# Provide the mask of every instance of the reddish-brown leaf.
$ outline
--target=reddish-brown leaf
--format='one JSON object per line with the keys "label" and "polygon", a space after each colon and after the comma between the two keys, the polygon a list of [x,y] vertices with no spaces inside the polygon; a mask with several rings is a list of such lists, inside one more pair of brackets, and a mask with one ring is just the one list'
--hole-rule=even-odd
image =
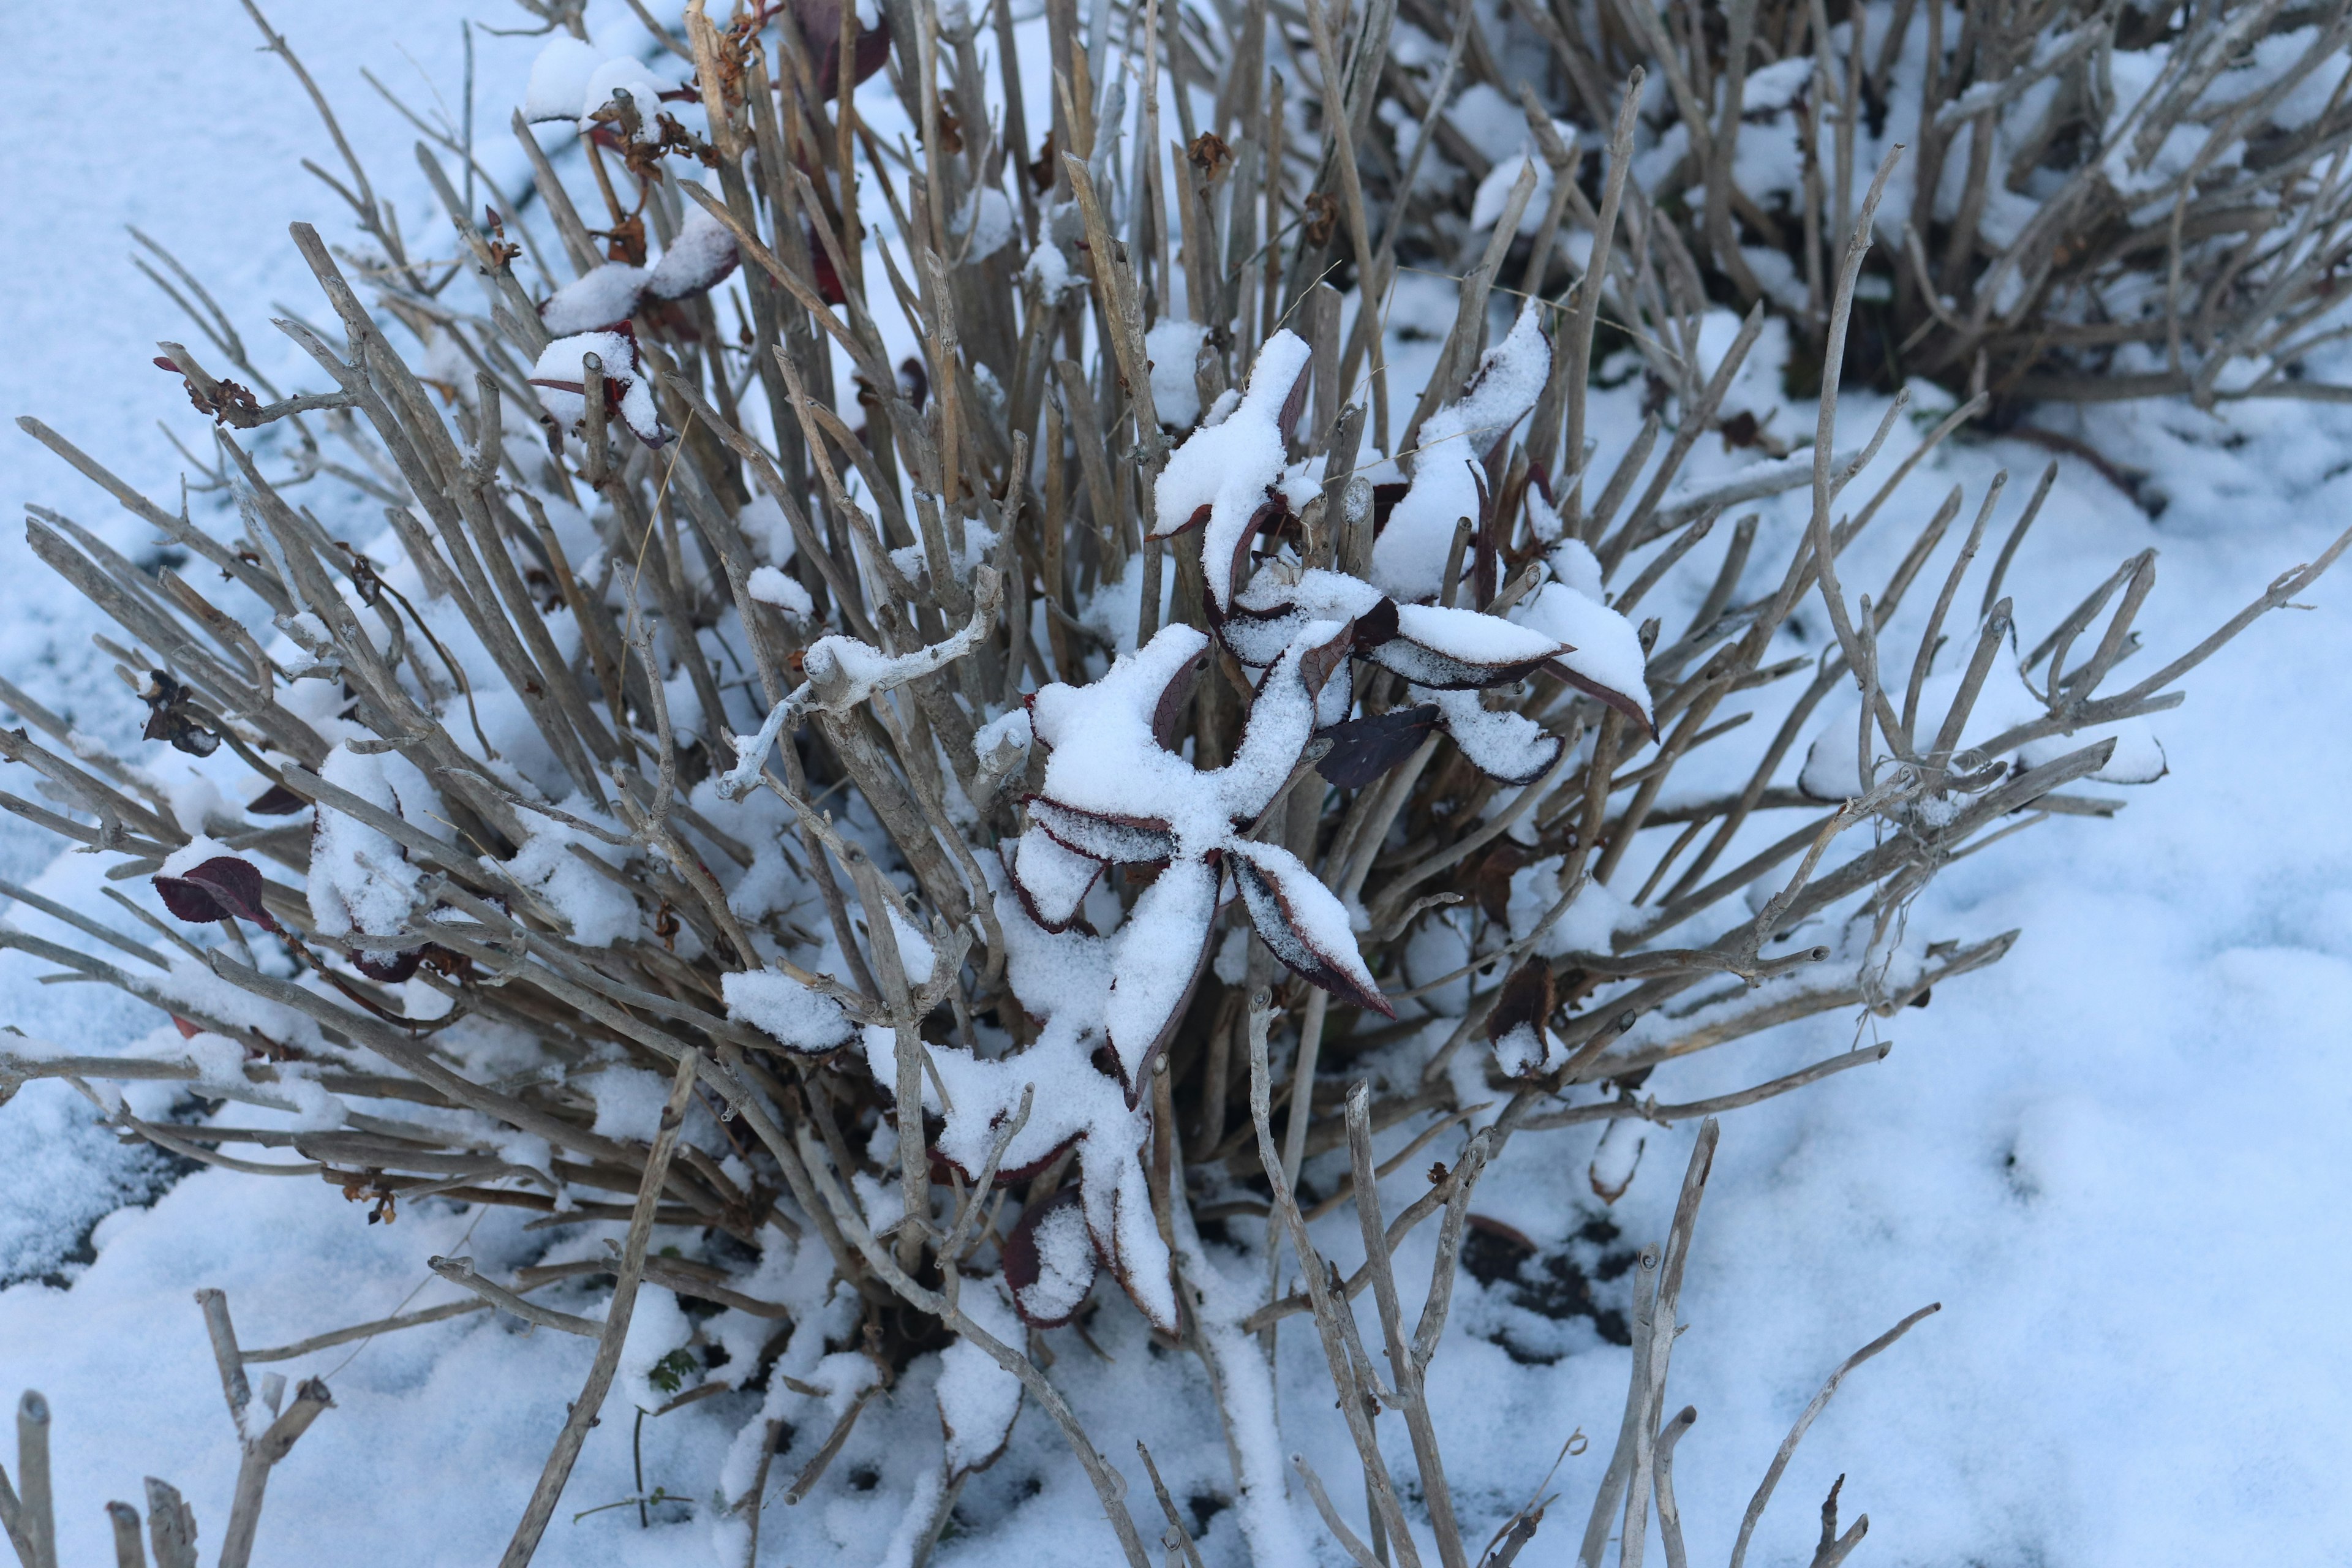
{"label": "reddish-brown leaf", "polygon": [[244,809],[250,815],[272,816],[293,815],[309,808],[312,803],[295,794],[282,784],[274,784]]}
{"label": "reddish-brown leaf", "polygon": [[1326,782],[1343,789],[1360,789],[1372,783],[1412,754],[1435,727],[1439,710],[1432,703],[1347,720],[1317,732],[1333,742],[1331,749],[1316,766]]}
{"label": "reddish-brown leaf", "polygon": [[203,923],[242,917],[272,932],[278,929],[262,903],[263,880],[257,868],[236,857],[215,857],[178,877],[156,876],[152,879],[166,907],[174,917],[191,923]]}

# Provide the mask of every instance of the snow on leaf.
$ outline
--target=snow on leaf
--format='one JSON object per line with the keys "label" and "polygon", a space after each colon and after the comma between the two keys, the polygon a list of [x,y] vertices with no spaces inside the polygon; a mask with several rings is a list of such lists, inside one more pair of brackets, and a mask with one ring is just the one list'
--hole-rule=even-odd
{"label": "snow on leaf", "polygon": [[577,429],[585,413],[583,359],[591,352],[598,356],[605,380],[608,415],[619,417],[645,445],[659,447],[671,438],[654,401],[651,385],[641,368],[634,335],[617,330],[578,333],[554,340],[542,352],[529,378],[548,415],[567,429]]}
{"label": "snow on leaf", "polygon": [[2084,727],[2070,734],[2053,735],[2025,743],[2017,752],[2017,762],[2027,770],[2041,767],[2100,741],[2114,738],[2116,746],[2105,764],[2088,776],[2091,780],[2114,784],[2143,784],[2157,782],[2169,770],[2164,748],[2145,718],[2135,718],[2106,725]]}
{"label": "snow on leaf", "polygon": [[1004,1279],[1020,1318],[1031,1327],[1044,1329],[1063,1326],[1074,1317],[1092,1289],[1099,1268],[1077,1189],[1064,1187],[1049,1198],[1024,1210],[1003,1247]]}
{"label": "snow on leaf", "polygon": [[1114,939],[1113,983],[1105,1015],[1109,1044],[1123,1078],[1129,1104],[1135,1104],[1143,1091],[1151,1060],[1173,1031],[1206,959],[1221,879],[1218,868],[1202,858],[1174,858],[1137,900]]}
{"label": "snow on leaf", "polygon": [[1630,1117],[1609,1121],[1589,1165],[1588,1180],[1592,1191],[1606,1204],[1613,1205],[1631,1187],[1645,1146],[1645,1136],[1640,1130],[1640,1124]]}
{"label": "snow on leaf", "polygon": [[740,262],[735,238],[723,224],[699,205],[689,203],[677,234],[645,278],[645,291],[656,300],[675,300],[708,290],[731,274]]}
{"label": "snow on leaf", "polygon": [[1368,658],[1420,686],[1457,691],[1516,682],[1568,650],[1559,640],[1540,631],[1500,617],[1468,609],[1403,604],[1396,605],[1396,634],[1369,648]]}
{"label": "snow on leaf", "polygon": [[[307,892],[315,929],[331,939],[389,934],[404,930],[415,901],[422,877],[409,863],[404,847],[383,832],[321,803],[314,816]],[[320,777],[397,817],[407,818],[411,810],[430,814],[438,806],[419,770],[396,753],[369,756],[338,745],[320,765]]]}
{"label": "snow on leaf", "polygon": [[[1552,662],[1552,673],[1568,683],[1597,698],[1648,729],[1652,728],[1652,703],[1646,682],[1646,659],[1636,630],[1626,617],[1572,585],[1573,579],[1549,582],[1510,611],[1509,620],[1563,644],[1563,650]],[[1565,565],[1581,577],[1583,562],[1572,552],[1556,552],[1552,569],[1558,573]]]}
{"label": "snow on leaf", "polygon": [[[1202,632],[1171,626],[1087,688],[1048,685],[1031,700],[1036,741],[1049,747],[1041,791],[1028,802],[1033,826],[1079,856],[1117,863],[1166,862],[1159,879],[1139,897],[1119,933],[1105,1025],[1132,1104],[1140,1093],[1145,1068],[1181,1012],[1206,957],[1223,860],[1262,850],[1239,837],[1282,789],[1318,725],[1318,700],[1327,689],[1345,694],[1343,674],[1354,642],[1350,625],[1323,620],[1307,622],[1259,686],[1241,742],[1224,768],[1202,772],[1169,749],[1157,731],[1165,697],[1206,645]],[[1363,1005],[1387,1010],[1358,955],[1343,908],[1302,864],[1293,861],[1259,874],[1261,935],[1301,973]],[[1075,897],[1064,884],[1045,915],[1075,909]]]}
{"label": "snow on leaf", "polygon": [[1165,539],[1203,521],[1202,557],[1210,604],[1220,615],[1234,597],[1234,564],[1265,519],[1269,494],[1283,478],[1286,462],[1284,419],[1286,409],[1310,365],[1310,351],[1303,340],[1286,330],[1276,331],[1261,348],[1241,402],[1221,423],[1194,431],[1171,456],[1158,483],[1156,521],[1149,538]]}
{"label": "snow on leaf", "polygon": [[1445,730],[1473,764],[1490,776],[1508,784],[1526,784],[1543,775],[1559,759],[1565,742],[1526,716],[1509,710],[1489,710],[1483,706],[1477,691],[1441,690],[1429,693]]}
{"label": "snow on leaf", "polygon": [[522,106],[523,118],[531,122],[576,119],[581,113],[591,76],[606,57],[590,44],[559,32],[544,46],[531,66]]}
{"label": "snow on leaf", "polygon": [[1374,544],[1370,566],[1373,584],[1402,601],[1423,600],[1439,594],[1457,521],[1482,513],[1480,464],[1490,447],[1535,405],[1550,371],[1550,347],[1540,331],[1538,310],[1530,304],[1504,342],[1487,353],[1460,397],[1425,419],[1419,432],[1410,489],[1396,504]]}
{"label": "snow on leaf", "polygon": [[[945,1439],[950,1482],[989,1467],[1003,1453],[1021,1407],[1023,1390],[1019,1379],[978,1345],[961,1337],[941,1353],[941,1367],[934,1392]],[[968,1278],[958,1300],[962,1310],[981,1330],[1000,1342],[1016,1345],[1022,1342],[1022,1321],[992,1280]]]}
{"label": "snow on leaf", "polygon": [[1500,1068],[1510,1077],[1528,1077],[1550,1065],[1551,1043],[1545,1026],[1554,1005],[1554,977],[1549,963],[1539,957],[1524,961],[1509,973],[1485,1027]]}
{"label": "snow on leaf", "polygon": [[1307,623],[1318,620],[1352,622],[1372,616],[1385,600],[1378,589],[1356,577],[1320,569],[1308,569],[1291,581],[1279,580],[1272,571],[1262,571],[1238,596],[1219,628],[1220,638],[1244,665],[1265,668],[1276,661]]}
{"label": "snow on leaf", "polygon": [[1345,906],[1297,856],[1280,846],[1244,841],[1234,846],[1234,865],[1243,897],[1257,931],[1276,957],[1298,974],[1348,1004],[1392,1016],[1393,1011],[1363,963]]}
{"label": "snow on leaf", "polygon": [[1028,805],[1034,826],[1073,854],[1099,862],[1150,863],[1168,859],[1175,851],[1176,840],[1164,821],[1082,810],[1042,795],[1032,798]]}
{"label": "snow on leaf", "polygon": [[561,337],[606,329],[635,315],[648,276],[646,268],[610,260],[555,291],[539,307],[541,322],[551,334]]}
{"label": "snow on leaf", "polygon": [[1012,884],[1031,919],[1049,932],[1066,931],[1076,919],[1086,897],[1103,869],[1103,861],[1075,852],[1050,833],[1040,828],[1006,842],[1001,849]]}
{"label": "snow on leaf", "polygon": [[815,610],[814,601],[804,586],[774,566],[762,565],[754,568],[748,576],[747,590],[752,599],[776,607],[794,616],[804,619],[814,616]]}
{"label": "snow on leaf", "polygon": [[[944,1111],[929,1071],[922,1089],[927,1121],[937,1119],[932,1157],[975,1181],[1027,1095],[1032,1113],[1002,1151],[998,1181],[1025,1179],[1067,1149],[1075,1149],[1082,1251],[1112,1262],[1119,1281],[1155,1325],[1172,1330],[1177,1321],[1171,1261],[1153,1218],[1141,1157],[1152,1133],[1150,1111],[1130,1101],[1121,1084],[1097,1064],[1112,984],[1114,942],[1073,931],[1050,933],[1031,921],[1012,890],[999,884],[993,897],[1006,944],[1006,976],[1024,1009],[1043,1023],[1031,1046],[1004,1058],[982,1059],[968,1048],[942,1044],[927,1047],[929,1061],[955,1110]],[[863,1032],[867,1068],[887,1096],[895,1082],[896,1035],[887,1027],[870,1026]]]}

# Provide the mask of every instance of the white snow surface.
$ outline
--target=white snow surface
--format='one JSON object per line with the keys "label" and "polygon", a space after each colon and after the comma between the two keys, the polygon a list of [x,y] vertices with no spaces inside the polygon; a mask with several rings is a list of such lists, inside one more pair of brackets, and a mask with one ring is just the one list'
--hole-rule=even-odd
{"label": "white snow surface", "polygon": [[[2352,1165],[2342,1139],[2352,973],[2352,823],[2341,810],[2352,580],[2332,576],[2219,656],[2159,724],[2167,774],[2111,823],[2068,817],[1948,869],[1913,914],[1915,927],[2024,934],[2009,958],[1882,1026],[1896,1047],[1886,1062],[1727,1117],[1685,1289],[1672,1394],[1702,1412],[1677,1454],[1676,1484],[1695,1560],[1723,1561],[1748,1496],[1789,1424],[1840,1359],[1928,1300],[1945,1310],[1850,1379],[1799,1450],[1749,1561],[1803,1563],[1832,1477],[1885,1562],[2333,1564],[2352,1534],[2352,1501],[2330,1457],[2352,1447]],[[154,1199],[78,1096],[41,1080],[0,1110],[0,1394],[37,1386],[51,1404],[62,1561],[106,1560],[104,1501],[162,1475],[186,1492],[213,1554],[237,1457],[191,1289],[223,1287],[253,1347],[457,1298],[422,1259],[469,1252],[488,1270],[599,1255],[617,1224],[526,1232],[523,1213],[419,1204],[381,1226],[320,1182],[198,1172]],[[49,132],[12,174],[3,391],[159,498],[183,466],[153,423],[203,436],[175,381],[144,367],[154,340],[188,328],[127,261],[126,221],[170,245],[222,300],[272,375],[314,387],[308,362],[264,325],[276,300],[324,313],[282,226],[298,216],[341,238],[349,215],[298,166],[323,148],[312,112],[230,7],[154,7],[114,47],[126,68],[92,73],[85,12],[19,5],[0,17],[26,119]],[[586,1346],[481,1313],[274,1365],[331,1381],[336,1402],[273,1475],[255,1563],[488,1562],[503,1546],[586,1368]],[[2050,413],[2115,461],[2158,474],[2171,504],[2154,521],[2073,458],[2010,576],[2022,626],[2047,628],[2123,556],[2160,545],[2163,574],[2139,625],[2155,660],[2192,641],[2326,544],[2352,509],[2352,416],[2322,405],[2234,404],[2217,416],[2152,402]],[[1055,1330],[1053,1376],[1152,1524],[1134,1439],[1148,1441],[1177,1496],[1228,1499],[1202,1542],[1210,1563],[1304,1562],[1322,1529],[1280,1479],[1296,1447],[1328,1479],[1352,1461],[1312,1335],[1286,1325],[1277,1371],[1229,1387],[1245,1472],[1271,1483],[1234,1500],[1223,1436],[1193,1362],[1155,1356],[1139,1315],[1112,1300],[1091,1328],[1108,1362]],[[1465,1278],[1430,1392],[1466,1531],[1479,1540],[1532,1489],[1571,1427],[1594,1438],[1552,1481],[1563,1496],[1522,1563],[1565,1561],[1622,1404],[1627,1353],[1571,1323],[1547,1365],[1522,1364],[1482,1334],[1532,1317]],[[829,1289],[830,1259],[770,1233],[754,1292],[792,1305],[789,1342],[764,1396],[727,1394],[644,1423],[645,1479],[694,1493],[748,1487],[766,1418],[822,1436],[876,1373],[855,1350],[856,1306]],[[923,1359],[866,1414],[820,1494],[768,1516],[761,1562],[865,1567],[883,1555],[941,1462],[939,1391],[953,1364]],[[1100,1563],[1115,1548],[1053,1424],[1033,1412],[963,1497],[989,1525],[943,1544],[941,1565]],[[121,754],[138,755],[139,711],[88,640],[100,623],[8,537],[0,668]],[[415,134],[356,75],[391,53],[384,11],[309,3],[273,8],[403,218],[438,208],[404,153]],[[737,1523],[569,1511],[634,1495],[630,1420],[606,1418],[591,1435],[541,1560],[586,1564],[707,1564]],[[40,986],[40,963],[0,954],[1,1020],[74,1049],[194,1054],[155,1011],[98,985]],[[1517,1142],[1480,1186],[1479,1211],[1550,1247],[1583,1222],[1601,1133],[1591,1126]],[[1855,1021],[1832,1015],[1659,1071],[1661,1099],[1725,1092],[1847,1047]],[[102,896],[104,863],[0,819],[0,871],[147,942]],[[153,542],[64,466],[26,447],[5,472],[9,500],[58,506],[134,555]],[[1923,516],[1950,485],[2039,473],[2042,449],[1991,439],[1939,453],[1897,493],[1895,510]],[[1635,1241],[1663,1237],[1692,1131],[1651,1127],[1614,1221]],[[1104,959],[1083,937],[1013,954],[1024,998],[1062,977],[1072,1038]],[[1253,1343],[1234,1329],[1264,1281],[1231,1252],[1179,1237],[1214,1259],[1203,1332],[1238,1363]],[[453,96],[467,7],[416,0],[400,43]],[[666,1296],[646,1292],[614,1404],[657,1404],[643,1373],[687,1331]],[[476,31],[483,82],[521,82],[545,41]],[[1662,583],[1643,614],[1695,608],[1720,552],[1712,542]],[[1801,503],[1768,498],[1748,594],[1801,523]],[[1517,109],[1481,85],[1453,111],[1516,148]],[[1613,454],[1641,422],[1633,396],[1595,395],[1591,434]],[[748,1363],[778,1326],[730,1310],[704,1333]],[[378,511],[321,481],[304,502],[362,529]],[[641,40],[623,8],[595,0],[590,27],[606,44]],[[858,100],[887,141],[904,126],[880,78]],[[1344,1213],[1317,1233],[1341,1268],[1360,1261]],[[2117,91],[2145,91],[2153,52],[2115,58]],[[1429,348],[1396,340],[1390,353],[1409,398]],[[1754,461],[1700,444],[1703,483]],[[1382,1185],[1391,1210],[1412,1198],[1425,1155]],[[486,136],[483,155],[510,190],[529,174]],[[171,1085],[126,1092],[143,1116],[172,1111]],[[64,942],[66,928],[19,904],[9,923]],[[548,1298],[593,1316],[598,1295],[567,1286]],[[1427,1273],[1427,1245],[1403,1258],[1408,1297]],[[1844,423],[1866,432],[1884,404],[1858,397]],[[1899,226],[1913,195],[1903,177],[1881,216]],[[226,1122],[293,1114],[230,1105]],[[1881,581],[1893,555],[1864,539]]]}

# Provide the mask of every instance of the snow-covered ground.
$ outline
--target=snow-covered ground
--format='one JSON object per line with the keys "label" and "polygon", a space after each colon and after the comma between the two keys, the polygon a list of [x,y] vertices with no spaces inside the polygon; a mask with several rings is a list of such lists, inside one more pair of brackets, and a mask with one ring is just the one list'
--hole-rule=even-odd
{"label": "snow-covered ground", "polygon": [[[1832,1366],[1917,1305],[1945,1310],[1853,1377],[1801,1449],[1750,1562],[1805,1561],[1822,1494],[1844,1472],[1843,1509],[1873,1516],[1868,1562],[2059,1565],[2339,1562],[2351,1533],[2352,1157],[2343,1136],[2352,1101],[2352,823],[2346,813],[2352,577],[2335,577],[2218,656],[2158,728],[2172,770],[2111,823],[2064,817],[1945,872],[1913,919],[1944,935],[2025,931],[2011,957],[1880,1026],[1896,1047],[1885,1064],[1729,1117],[1699,1229],[1671,1397],[1701,1412],[1675,1469],[1694,1557],[1719,1562],[1776,1442]],[[329,153],[315,118],[231,0],[121,13],[0,7],[17,145],[0,234],[0,412],[37,414],[154,496],[171,495],[181,464],[153,421],[202,438],[176,380],[149,366],[153,342],[193,329],[127,262],[135,223],[205,279],[268,369],[298,383],[295,352],[266,326],[274,303],[320,312],[284,225],[299,216],[341,235],[347,215],[298,164]],[[34,1083],[0,1111],[0,1396],[37,1386],[54,1408],[62,1561],[102,1559],[106,1502],[157,1474],[182,1487],[215,1543],[236,1459],[192,1289],[226,1288],[247,1344],[273,1344],[391,1312],[428,1283],[427,1255],[470,1252],[488,1268],[527,1246],[519,1217],[419,1209],[383,1227],[320,1183],[201,1172],[140,1208],[167,1173],[150,1153],[120,1150],[59,1084]],[[583,1345],[481,1315],[283,1364],[330,1380],[337,1401],[273,1479],[257,1563],[481,1563],[503,1545],[587,1362]],[[2157,521],[2073,459],[2011,578],[2023,627],[2044,627],[2126,554],[2163,552],[2145,630],[2158,658],[2192,642],[2352,521],[2352,408],[2238,405],[2218,417],[2158,404],[2035,416],[2155,477],[2169,500]],[[1517,1507],[1575,1427],[1593,1439],[1554,1479],[1562,1500],[1520,1563],[1566,1563],[1621,1411],[1626,1354],[1585,1333],[1548,1366],[1510,1359],[1507,1305],[1467,1284],[1433,1394],[1450,1469],[1474,1530]],[[276,10],[423,255],[441,242],[402,121],[357,76],[363,64],[419,105],[457,91],[462,18],[511,22],[479,0],[416,0],[393,10],[287,1]],[[906,1385],[806,1504],[770,1508],[763,1560],[803,1564],[880,1561],[938,1440],[927,1387]],[[1030,1411],[1005,1461],[972,1485],[940,1563],[1102,1563],[1114,1551],[1093,1498],[1047,1422]],[[11,538],[0,542],[0,672],[109,741],[129,742],[138,712],[89,639],[98,622]],[[1136,1409],[1118,1363],[1158,1354],[1125,1310],[1104,1313],[1106,1363],[1062,1335],[1055,1373],[1114,1459],[1145,1437],[1181,1498],[1230,1489],[1207,1399]],[[707,1523],[571,1513],[635,1493],[631,1406],[657,1405],[642,1364],[627,1365],[539,1559],[549,1563],[713,1563]],[[1591,1130],[1524,1137],[1481,1191],[1481,1208],[1549,1245],[1582,1223]],[[39,985],[40,964],[0,956],[0,1024],[93,1050],[145,1034],[154,1015],[99,987]],[[1677,1099],[1738,1087],[1843,1047],[1855,1026],[1832,1017],[1679,1068]],[[12,428],[4,500],[55,505],[132,552],[146,531]],[[702,1496],[734,1432],[693,1406],[641,1426],[643,1486]],[[1286,1433],[1330,1478],[1351,1463],[1309,1335],[1284,1335]],[[2,818],[0,875],[100,908],[98,868]],[[1613,1214],[1629,1241],[1662,1235],[1692,1130],[1652,1133],[1639,1179]],[[1919,508],[2004,466],[2029,481],[2048,453],[2001,440],[1943,453],[1904,492]],[[483,143],[506,147],[505,112],[537,45],[477,34]],[[1240,1560],[1229,1510],[1203,1545]],[[657,1344],[668,1297],[638,1307]]]}

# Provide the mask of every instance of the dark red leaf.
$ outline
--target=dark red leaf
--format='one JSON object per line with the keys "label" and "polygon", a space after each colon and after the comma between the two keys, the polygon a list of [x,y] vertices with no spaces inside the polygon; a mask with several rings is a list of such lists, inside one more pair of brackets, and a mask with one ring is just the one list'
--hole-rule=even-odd
{"label": "dark red leaf", "polygon": [[1317,732],[1333,742],[1331,749],[1316,767],[1326,782],[1343,789],[1360,789],[1367,786],[1412,753],[1435,727],[1439,710],[1432,703],[1344,721]]}
{"label": "dark red leaf", "polygon": [[1512,876],[1532,859],[1528,850],[1506,838],[1493,847],[1477,863],[1471,879],[1475,900],[1493,921],[1506,924]]}
{"label": "dark red leaf", "polygon": [[247,814],[270,816],[293,815],[310,807],[312,803],[298,795],[282,784],[275,784],[245,808]]}
{"label": "dark red leaf", "polygon": [[[839,36],[842,21],[841,0],[793,0],[792,11],[810,58],[816,95],[821,101],[835,98],[838,88]],[[856,29],[852,58],[852,87],[864,82],[883,68],[889,53],[890,35],[887,15],[873,30]]]}
{"label": "dark red leaf", "polygon": [[1199,527],[1204,526],[1213,513],[1213,505],[1204,503],[1197,508],[1181,524],[1163,534],[1155,534],[1150,537],[1158,538],[1171,538]]}
{"label": "dark red leaf", "polygon": [[1186,703],[1207,660],[1204,654],[1187,662],[1165,688],[1156,704],[1153,718],[1153,736],[1160,747],[1172,752],[1181,750],[1181,737],[1178,727]]}
{"label": "dark red leaf", "polygon": [[1311,645],[1303,650],[1299,665],[1300,679],[1310,698],[1318,698],[1335,676],[1342,674],[1353,651],[1354,632],[1351,625],[1343,627],[1337,635],[1320,645]]}
{"label": "dark red leaf", "polygon": [[1488,1041],[1498,1041],[1520,1027],[1532,1027],[1540,1035],[1551,1012],[1554,999],[1554,977],[1547,962],[1533,957],[1520,963],[1507,977],[1486,1026]]}
{"label": "dark red leaf", "polygon": [[1087,1229],[1079,1188],[1067,1185],[1045,1201],[1025,1209],[1003,1247],[1003,1277],[1017,1313],[1031,1328],[1048,1329],[1068,1323],[1083,1305],[1093,1286],[1099,1262]]}
{"label": "dark red leaf", "polygon": [[846,305],[847,297],[842,282],[830,257],[822,245],[814,226],[807,226],[807,246],[811,258],[813,274],[819,296],[830,306]]}
{"label": "dark red leaf", "polygon": [[278,929],[262,903],[262,879],[257,868],[236,857],[217,857],[205,861],[179,877],[156,876],[152,879],[170,913],[189,923],[202,923],[243,917],[268,931]]}
{"label": "dark red leaf", "polygon": [[353,967],[368,978],[388,984],[403,983],[413,977],[421,964],[424,955],[421,950],[383,952],[362,950],[350,954]]}
{"label": "dark red leaf", "polygon": [[1351,627],[1358,653],[1368,654],[1398,636],[1400,623],[1398,607],[1393,600],[1384,597],[1377,605],[1356,618]]}
{"label": "dark red leaf", "polygon": [[1301,370],[1286,397],[1278,415],[1278,428],[1286,446],[1295,439],[1298,422],[1304,411],[1312,363],[1310,359]]}

